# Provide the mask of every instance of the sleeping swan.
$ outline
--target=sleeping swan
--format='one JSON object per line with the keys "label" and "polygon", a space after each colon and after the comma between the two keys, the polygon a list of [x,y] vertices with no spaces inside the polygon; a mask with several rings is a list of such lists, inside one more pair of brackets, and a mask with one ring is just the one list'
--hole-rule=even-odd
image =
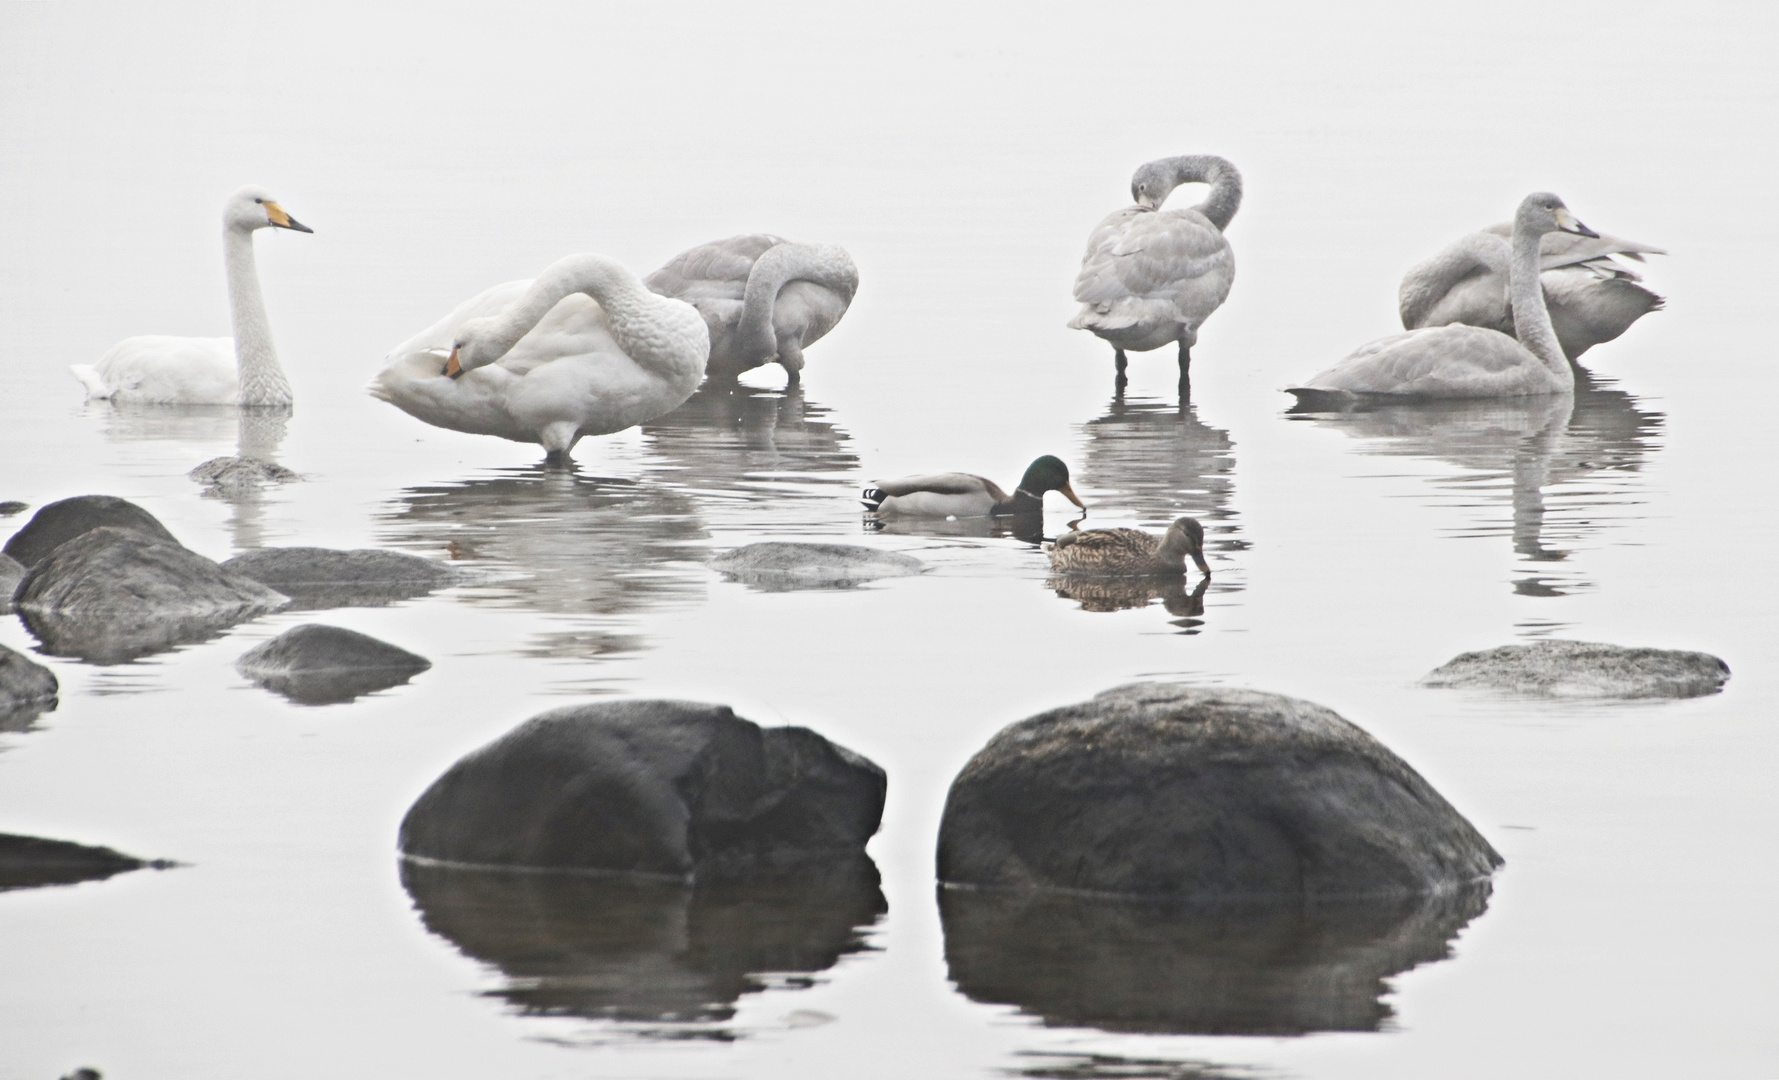
{"label": "sleeping swan", "polygon": [[534,279],[497,285],[468,300],[437,323],[392,351],[368,391],[432,426],[543,445],[549,460],[563,461],[581,437],[616,432],[665,414],[688,399],[703,377],[710,344],[704,321],[690,304],[653,294],[631,271],[601,254],[576,254],[559,259]]}

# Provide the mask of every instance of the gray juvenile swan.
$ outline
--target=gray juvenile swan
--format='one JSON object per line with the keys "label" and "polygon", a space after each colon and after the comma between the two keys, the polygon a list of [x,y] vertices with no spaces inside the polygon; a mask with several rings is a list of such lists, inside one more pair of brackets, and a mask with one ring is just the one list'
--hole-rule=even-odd
{"label": "gray juvenile swan", "polygon": [[1556,195],[1536,192],[1522,200],[1514,220],[1510,267],[1511,294],[1518,340],[1496,330],[1458,324],[1418,329],[1370,342],[1324,372],[1287,391],[1298,396],[1300,407],[1339,406],[1362,395],[1423,399],[1497,398],[1569,393],[1574,389],[1574,372],[1558,344],[1545,303],[1539,277],[1540,237],[1555,230],[1591,238],[1598,235],[1579,222]]}
{"label": "gray juvenile swan", "polygon": [[[1553,328],[1563,352],[1572,362],[1593,346],[1615,339],[1646,313],[1663,308],[1663,298],[1641,285],[1639,275],[1613,258],[1621,255],[1641,262],[1643,254],[1666,254],[1661,248],[1609,236],[1587,237],[1559,232],[1544,235],[1541,244],[1541,281]],[[1440,253],[1408,270],[1399,289],[1399,312],[1405,329],[1461,323],[1514,333],[1514,320],[1508,297],[1510,223],[1501,223],[1459,239]]]}
{"label": "gray juvenile swan", "polygon": [[253,407],[290,407],[293,392],[277,358],[257,274],[252,233],[268,226],[312,234],[313,230],[292,218],[265,189],[248,185],[235,192],[224,205],[223,234],[233,338],[201,338],[152,335],[127,338],[117,343],[94,365],[75,365],[70,369],[85,387],[89,400],[108,399],[118,403],[234,405]]}
{"label": "gray juvenile swan", "polygon": [[846,312],[859,284],[858,272],[846,249],[833,245],[792,243],[771,234],[747,234],[709,243],[682,252],[644,280],[653,292],[692,304],[705,320],[712,341],[707,373],[711,379],[732,379],[741,372],[776,362],[784,368],[791,383],[797,382],[804,364],[803,350],[829,332]]}
{"label": "gray juvenile swan", "polygon": [[[1235,271],[1233,253],[1223,233],[1240,206],[1242,186],[1239,172],[1231,162],[1213,155],[1188,155],[1149,162],[1134,172],[1131,189],[1136,205],[1113,212],[1093,229],[1074,288],[1074,298],[1084,306],[1068,326],[1089,330],[1114,346],[1116,371],[1122,380],[1127,362],[1126,351],[1149,351],[1177,341],[1181,384],[1189,379],[1190,352],[1199,327],[1228,297]],[[1159,208],[1176,186],[1194,182],[1209,183],[1211,190],[1206,200],[1189,209],[1164,211]]]}

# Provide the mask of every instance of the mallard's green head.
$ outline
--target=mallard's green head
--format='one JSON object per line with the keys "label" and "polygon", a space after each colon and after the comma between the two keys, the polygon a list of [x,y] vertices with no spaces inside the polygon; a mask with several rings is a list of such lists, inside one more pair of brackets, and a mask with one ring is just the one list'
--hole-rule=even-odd
{"label": "mallard's green head", "polygon": [[1069,469],[1058,457],[1045,455],[1034,460],[1023,475],[1017,490],[1041,501],[1044,494],[1049,491],[1059,491],[1074,504],[1084,510],[1085,506],[1071,489]]}
{"label": "mallard's green head", "polygon": [[1162,550],[1169,552],[1177,552],[1191,557],[1201,572],[1208,576],[1211,572],[1203,554],[1204,531],[1200,521],[1190,517],[1181,517],[1172,523],[1162,541]]}

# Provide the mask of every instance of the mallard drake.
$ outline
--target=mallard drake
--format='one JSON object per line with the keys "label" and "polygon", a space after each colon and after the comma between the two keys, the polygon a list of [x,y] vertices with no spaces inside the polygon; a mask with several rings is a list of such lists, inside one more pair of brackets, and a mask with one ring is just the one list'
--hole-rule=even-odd
{"label": "mallard drake", "polygon": [[1183,574],[1188,555],[1208,578],[1211,572],[1203,555],[1203,528],[1199,521],[1190,517],[1181,517],[1171,524],[1165,535],[1158,536],[1139,529],[1117,528],[1066,532],[1059,536],[1048,552],[1053,571],[1071,575],[1138,575]]}
{"label": "mallard drake", "polygon": [[916,475],[876,482],[865,489],[860,498],[867,508],[883,516],[968,517],[1009,516],[1040,513],[1045,492],[1058,491],[1083,511],[1086,507],[1071,489],[1069,468],[1055,456],[1045,455],[1034,460],[1011,495],[985,477],[960,472]]}

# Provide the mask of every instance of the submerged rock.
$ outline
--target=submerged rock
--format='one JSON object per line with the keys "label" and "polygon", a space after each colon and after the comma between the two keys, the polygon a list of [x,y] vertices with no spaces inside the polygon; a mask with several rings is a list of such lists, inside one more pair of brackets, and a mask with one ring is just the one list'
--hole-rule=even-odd
{"label": "submerged rock", "polygon": [[258,684],[303,704],[343,703],[372,692],[399,685],[432,666],[428,659],[369,636],[345,628],[305,623],[252,648],[237,661],[236,669]]}
{"label": "submerged rock", "polygon": [[1320,1031],[1376,1031],[1392,1016],[1385,979],[1418,965],[1449,958],[1451,940],[1486,907],[1491,887],[1485,881],[1444,893],[1305,905],[1296,897],[1206,906],[1177,901],[1140,901],[1041,891],[943,889],[939,898],[949,976],[972,1001],[1015,1006],[1053,1026],[1087,1026],[1118,1032],[1193,1034],[1294,1035]]}
{"label": "submerged rock", "polygon": [[27,570],[25,566],[9,556],[0,552],[0,614],[11,612],[13,608],[13,595]]}
{"label": "submerged rock", "polygon": [[17,730],[28,727],[38,714],[55,709],[59,691],[58,679],[50,669],[5,646],[0,644],[0,729]]}
{"label": "submerged rock", "polygon": [[729,577],[768,591],[816,588],[848,588],[877,578],[916,575],[927,569],[923,562],[911,556],[857,545],[816,543],[760,542],[735,549],[713,558],[708,565]]}
{"label": "submerged rock", "polygon": [[31,569],[19,587],[15,602],[26,624],[51,655],[70,655],[104,663],[117,662],[205,638],[239,621],[279,608],[288,598],[248,578],[226,572],[217,564],[175,543],[129,529],[104,527],[88,531],[65,543]]}
{"label": "submerged rock", "polygon": [[13,516],[28,509],[29,504],[16,500],[0,501],[0,517]]}
{"label": "submerged rock", "polygon": [[284,483],[300,480],[299,474],[270,460],[249,456],[223,456],[208,460],[193,468],[188,474],[190,478],[206,485],[210,493],[227,497],[258,488],[267,484]]}
{"label": "submerged rock", "polygon": [[844,862],[857,858],[880,822],[886,784],[882,768],[804,727],[761,728],[723,706],[678,701],[640,700],[572,706],[545,712],[456,763],[419,798],[401,823],[399,845],[405,855],[457,864],[638,873],[685,881],[740,876],[799,865]]}
{"label": "submerged rock", "polygon": [[1421,684],[1430,687],[1483,688],[1554,698],[1685,698],[1718,692],[1731,674],[1725,661],[1701,652],[1640,648],[1562,640],[1543,640],[1462,654],[1425,676]]}
{"label": "submerged rock", "polygon": [[133,530],[169,543],[178,544],[171,533],[149,512],[123,499],[104,495],[86,495],[62,500],[43,506],[5,545],[4,552],[28,568],[34,567],[62,544],[96,528],[107,527]]}
{"label": "submerged rock", "polygon": [[340,550],[312,547],[262,548],[242,553],[222,563],[223,570],[249,577],[290,597],[298,608],[316,609],[349,606],[371,606],[419,596],[462,581],[463,574],[443,563],[409,554],[371,549]]}
{"label": "submerged rock", "polygon": [[1408,765],[1361,729],[1324,707],[1289,697],[1253,691],[1138,683],[1109,690],[1086,702],[1049,711],[1005,727],[968,763],[951,785],[937,846],[940,881],[962,885],[1220,900],[1272,896],[1317,900],[1370,895],[1408,895],[1452,889],[1487,877],[1502,861],[1486,840]]}
{"label": "submerged rock", "polygon": [[448,940],[473,959],[494,965],[509,982],[492,992],[528,1014],[614,1019],[625,1021],[711,1023],[730,1019],[739,996],[775,985],[809,985],[807,976],[830,968],[842,956],[868,949],[863,932],[886,910],[874,864],[859,856],[807,872],[691,885],[630,877],[499,872],[403,862],[401,876],[428,930]]}
{"label": "submerged rock", "polygon": [[0,833],[0,891],[48,885],[70,884],[90,880],[104,879],[122,872],[148,867],[166,868],[176,864],[163,860],[145,860],[120,853],[110,848],[89,846],[66,841]]}

